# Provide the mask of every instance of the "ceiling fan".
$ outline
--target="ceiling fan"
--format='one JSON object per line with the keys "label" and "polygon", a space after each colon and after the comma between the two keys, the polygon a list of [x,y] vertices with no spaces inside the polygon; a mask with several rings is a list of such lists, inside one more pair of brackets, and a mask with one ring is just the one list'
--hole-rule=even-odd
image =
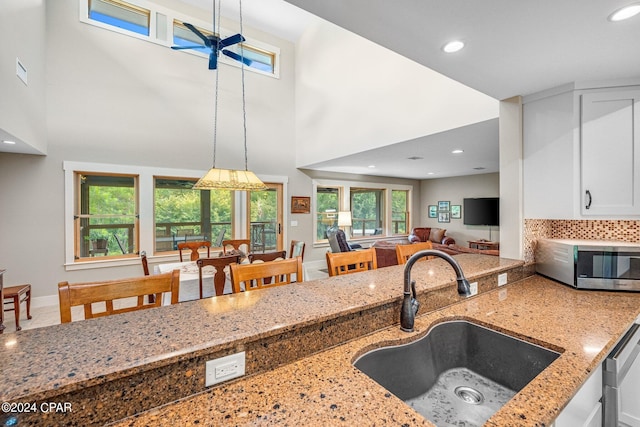
{"label": "ceiling fan", "polygon": [[[223,39],[215,35],[205,35],[194,26],[186,22],[182,24],[203,40],[205,46],[211,50],[209,57],[209,69],[217,69],[218,56],[220,52],[233,59],[243,63],[249,67],[253,61],[230,50],[223,49],[234,44],[245,42],[245,38],[239,33]],[[193,45],[191,46],[172,46],[171,48],[175,50],[194,49],[202,48],[202,45]]]}

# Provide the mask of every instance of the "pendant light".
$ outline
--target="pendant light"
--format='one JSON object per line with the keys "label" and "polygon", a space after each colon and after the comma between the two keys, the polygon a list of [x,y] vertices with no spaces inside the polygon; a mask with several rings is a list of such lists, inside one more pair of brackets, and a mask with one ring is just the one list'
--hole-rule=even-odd
{"label": "pendant light", "polygon": [[[216,168],[217,128],[218,98],[219,65],[216,69],[215,90],[214,119],[213,154],[213,164],[211,169],[201,178],[196,183],[192,189],[207,190],[237,190],[242,191],[259,190],[263,190],[267,189],[266,185],[252,172],[248,170],[247,132],[246,123],[245,76],[245,72],[244,49],[243,45],[239,44],[241,63],[243,131],[244,152],[245,170],[240,170]],[[214,33],[218,35],[217,39],[216,54],[220,51],[220,0],[218,3],[218,20],[216,25],[216,19],[215,0],[213,2],[213,27]],[[243,31],[242,8],[242,0],[239,0],[239,13],[240,35]]]}

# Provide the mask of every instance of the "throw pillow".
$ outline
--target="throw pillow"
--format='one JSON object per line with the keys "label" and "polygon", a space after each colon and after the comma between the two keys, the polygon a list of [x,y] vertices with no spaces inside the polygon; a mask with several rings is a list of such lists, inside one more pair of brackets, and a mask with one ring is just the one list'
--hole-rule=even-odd
{"label": "throw pillow", "polygon": [[437,228],[431,228],[430,234],[429,236],[429,240],[435,243],[441,243],[444,238],[446,231],[445,229]]}

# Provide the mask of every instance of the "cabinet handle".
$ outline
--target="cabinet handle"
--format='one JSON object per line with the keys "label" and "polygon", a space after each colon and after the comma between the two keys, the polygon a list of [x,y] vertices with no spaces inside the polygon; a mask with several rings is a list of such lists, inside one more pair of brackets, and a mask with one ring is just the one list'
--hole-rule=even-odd
{"label": "cabinet handle", "polygon": [[592,198],[591,194],[589,190],[586,190],[585,195],[586,193],[586,197],[588,197],[588,201],[586,205],[585,206],[586,209],[590,209],[590,207],[592,203]]}

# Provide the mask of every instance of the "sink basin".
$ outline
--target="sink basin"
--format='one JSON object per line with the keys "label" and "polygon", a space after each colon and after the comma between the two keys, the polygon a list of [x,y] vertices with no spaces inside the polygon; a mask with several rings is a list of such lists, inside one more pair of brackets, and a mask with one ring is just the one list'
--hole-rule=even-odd
{"label": "sink basin", "polygon": [[547,349],[467,321],[449,321],[437,325],[430,330],[427,335],[409,344],[381,348],[368,352],[356,360],[355,366],[439,427],[463,425],[467,426],[482,425],[511,398],[558,357],[559,353]]}

